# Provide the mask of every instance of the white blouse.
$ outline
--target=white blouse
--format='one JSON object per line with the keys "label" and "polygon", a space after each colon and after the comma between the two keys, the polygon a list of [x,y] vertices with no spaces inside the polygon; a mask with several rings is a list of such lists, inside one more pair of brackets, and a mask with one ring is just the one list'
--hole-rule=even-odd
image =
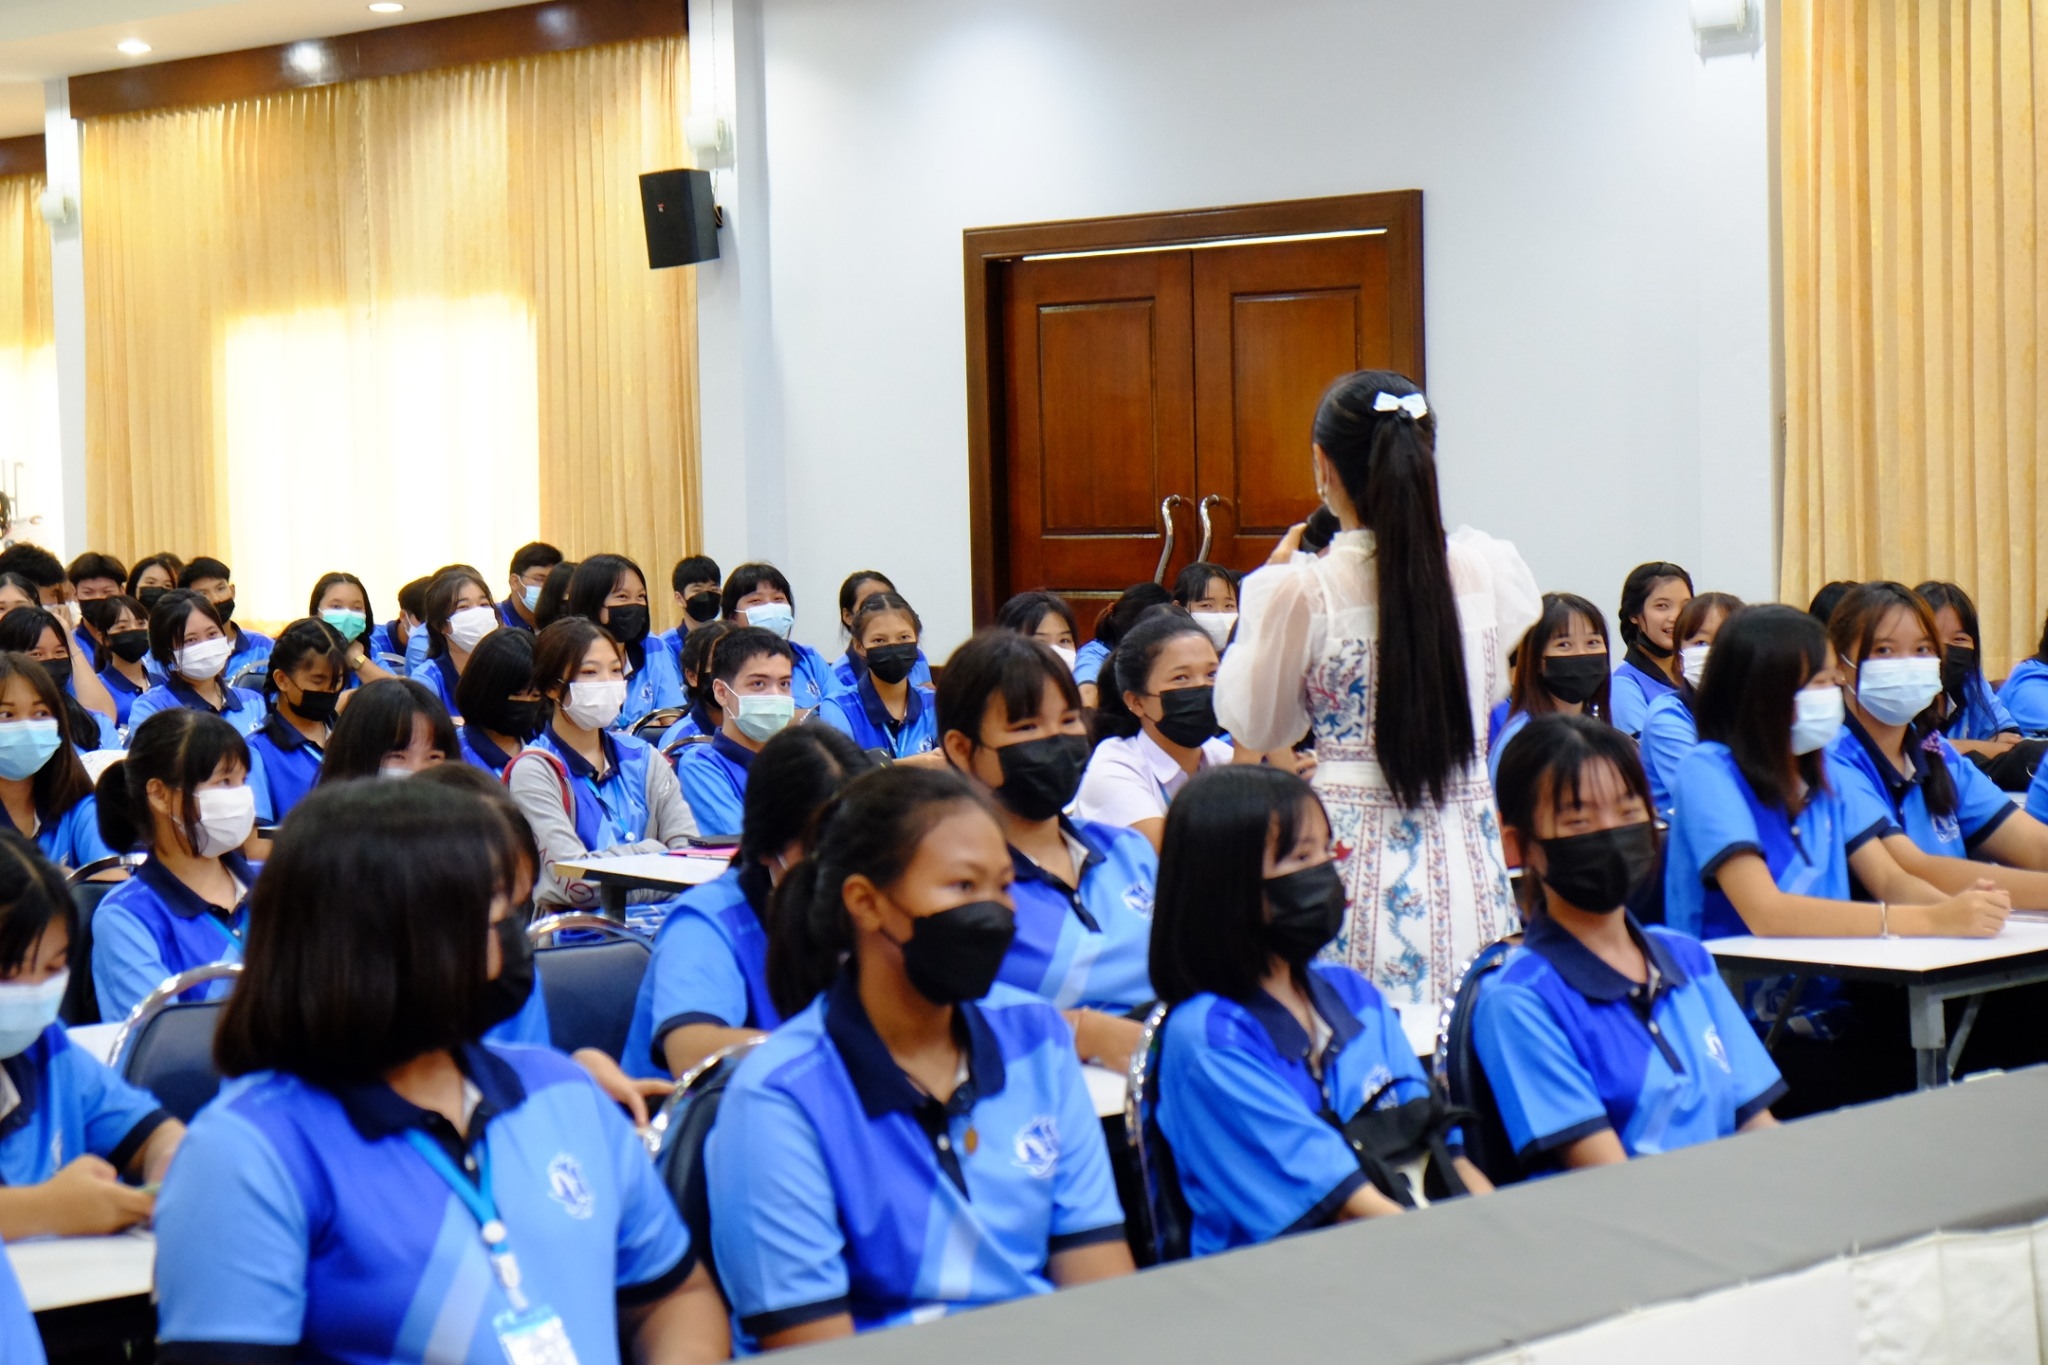
{"label": "white blouse", "polygon": [[[1170,802],[1191,776],[1142,729],[1135,737],[1106,739],[1094,751],[1085,770],[1074,808],[1081,819],[1128,828],[1143,820],[1163,818]],[[1214,737],[1201,745],[1200,769],[1232,762],[1232,744]]]}

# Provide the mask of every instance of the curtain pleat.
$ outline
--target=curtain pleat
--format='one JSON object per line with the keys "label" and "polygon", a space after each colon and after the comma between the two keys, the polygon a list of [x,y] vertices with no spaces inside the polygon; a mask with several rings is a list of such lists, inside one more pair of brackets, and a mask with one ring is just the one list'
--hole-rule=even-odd
{"label": "curtain pleat", "polygon": [[[42,175],[0,176],[0,486],[21,493],[24,506],[13,509],[16,536],[48,544],[53,538],[60,476],[49,232],[37,207],[46,184]],[[42,514],[47,522],[40,528],[23,524],[22,517]]]}
{"label": "curtain pleat", "polygon": [[1987,667],[1997,676],[2036,647],[2048,598],[2037,541],[2048,499],[2042,478],[2044,392],[2041,233],[2048,204],[2048,127],[2048,7],[2029,0],[1784,0],[1781,11],[1781,165],[1786,412],[1782,585],[1787,600],[1801,601],[1830,579],[1955,580],[1979,605]]}

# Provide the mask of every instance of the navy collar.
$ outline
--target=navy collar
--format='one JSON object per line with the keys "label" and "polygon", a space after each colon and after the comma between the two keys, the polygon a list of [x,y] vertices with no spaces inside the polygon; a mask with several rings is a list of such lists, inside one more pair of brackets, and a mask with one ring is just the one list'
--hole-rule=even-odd
{"label": "navy collar", "polygon": [[1901,773],[1852,712],[1845,712],[1844,721],[1845,728],[1863,748],[1880,778],[1886,786],[1896,807],[1911,790],[1925,781],[1929,771],[1929,757],[1923,748],[1908,742],[1903,749],[1913,771],[1909,774]]}
{"label": "navy collar", "polygon": [[476,755],[491,764],[494,771],[502,772],[509,764],[512,756],[501,749],[488,736],[479,724],[474,730],[464,726],[462,737]]}
{"label": "navy collar", "polygon": [[1061,834],[1083,846],[1084,853],[1076,885],[1070,886],[1013,845],[1010,846],[1015,880],[1035,881],[1046,885],[1066,897],[1076,914],[1090,931],[1099,933],[1100,925],[1081,900],[1079,888],[1092,870],[1106,860],[1106,855],[1098,843],[1071,823],[1063,813],[1058,818]]}
{"label": "navy collar", "polygon": [[[867,1116],[874,1120],[895,1111],[913,1114],[935,1101],[908,1079],[875,1030],[860,999],[856,973],[850,965],[840,972],[826,992],[824,1027],[838,1051]],[[943,1108],[948,1115],[966,1114],[980,1099],[1001,1093],[1006,1080],[1003,1056],[992,1032],[975,1002],[963,1002],[955,1006],[956,1029],[964,1030],[969,1074]]]}
{"label": "navy collar", "polygon": [[[1294,1014],[1269,993],[1262,989],[1242,1004],[1265,1029],[1281,1056],[1307,1064],[1312,1041]],[[1363,1031],[1363,1026],[1326,979],[1311,967],[1302,972],[1310,1005],[1332,1031],[1332,1037],[1324,1053],[1325,1058],[1334,1057],[1354,1038]]]}
{"label": "navy collar", "polygon": [[488,1119],[515,1109],[527,1098],[523,1083],[510,1064],[478,1043],[466,1042],[453,1049],[458,1066],[481,1095],[465,1142],[442,1115],[404,1100],[383,1080],[329,1087],[355,1129],[365,1141],[376,1142],[418,1127],[447,1146],[451,1136],[458,1142],[454,1155],[461,1156],[483,1132]]}
{"label": "navy collar", "polygon": [[183,707],[219,715],[239,711],[245,704],[231,685],[226,681],[225,672],[217,678],[226,704],[218,711],[190,685],[182,676],[175,673],[169,674],[166,686]]}
{"label": "navy collar", "polygon": [[121,674],[110,657],[107,667],[97,675],[110,691],[125,693],[131,697],[138,696],[149,687],[148,682],[138,686]]}
{"label": "navy collar", "polygon": [[[599,770],[585,757],[561,741],[550,726],[545,735],[549,748],[560,757],[570,775],[596,781],[600,780]],[[600,746],[606,765],[604,772],[608,775],[617,771],[619,764],[615,741],[609,731],[600,731]]]}
{"label": "navy collar", "polygon": [[309,746],[316,753],[322,753],[321,746],[308,739],[273,707],[262,728],[265,735],[283,752],[291,753]]}
{"label": "navy collar", "polygon": [[726,735],[722,730],[715,733],[711,741],[711,746],[714,751],[744,771],[749,771],[756,752],[747,749]]}
{"label": "navy collar", "polygon": [[1635,667],[1641,673],[1669,688],[1673,685],[1659,662],[1639,643],[1630,645],[1624,656],[1624,662]]}
{"label": "navy collar", "polygon": [[699,734],[711,737],[719,732],[719,725],[711,719],[708,705],[699,700],[690,707],[689,716],[696,726]]}
{"label": "navy collar", "polygon": [[499,603],[499,617],[506,627],[532,632],[535,627],[520,612],[518,605],[509,597]]}
{"label": "navy collar", "polygon": [[[1547,914],[1538,914],[1531,919],[1524,934],[1524,946],[1542,957],[1568,985],[1591,1001],[1620,1002],[1643,988],[1605,962]],[[1661,987],[1677,988],[1688,984],[1689,976],[1685,969],[1658,939],[1645,933],[1631,913],[1623,911],[1629,933],[1655,969]]]}
{"label": "navy collar", "polygon": [[205,913],[231,920],[243,910],[255,878],[247,861],[239,851],[222,854],[220,861],[244,888],[242,899],[231,909],[217,906],[207,901],[177,878],[152,853],[135,874],[150,887],[171,912],[182,918],[193,919]]}
{"label": "navy collar", "polygon": [[901,721],[896,720],[890,713],[877,692],[870,671],[861,670],[856,690],[862,706],[870,722],[877,730],[893,736],[899,731],[914,724],[923,713],[925,703],[918,687],[914,684],[908,685],[905,713]]}

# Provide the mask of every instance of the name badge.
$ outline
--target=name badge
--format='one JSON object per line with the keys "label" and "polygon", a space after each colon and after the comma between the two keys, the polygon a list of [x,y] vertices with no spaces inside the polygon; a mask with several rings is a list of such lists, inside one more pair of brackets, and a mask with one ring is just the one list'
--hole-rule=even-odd
{"label": "name badge", "polygon": [[578,1361],[560,1318],[544,1305],[534,1305],[526,1310],[502,1313],[493,1320],[493,1328],[509,1365],[578,1365]]}

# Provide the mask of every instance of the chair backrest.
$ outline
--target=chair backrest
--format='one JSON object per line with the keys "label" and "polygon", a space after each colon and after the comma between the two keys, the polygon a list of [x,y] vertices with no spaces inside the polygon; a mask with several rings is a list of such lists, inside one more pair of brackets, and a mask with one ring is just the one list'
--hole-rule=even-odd
{"label": "chair backrest", "polygon": [[71,974],[59,1015],[67,1026],[76,1027],[102,1022],[91,968],[93,919],[100,902],[121,881],[96,881],[91,879],[119,869],[131,872],[145,860],[146,855],[130,853],[96,860],[69,873],[67,877],[76,913],[77,929],[67,956]]}
{"label": "chair backrest", "polygon": [[1156,1004],[1144,1021],[1138,1046],[1133,1050],[1126,1082],[1125,1135],[1143,1194],[1131,1219],[1138,1225],[1130,1239],[1142,1263],[1156,1264],[1188,1258],[1192,1217],[1181,1189],[1172,1155],[1154,1121],[1159,1048],[1170,1005]]}
{"label": "chair backrest", "polygon": [[1497,1186],[1517,1182],[1527,1177],[1500,1119],[1498,1106],[1472,1041],[1472,1017],[1484,978],[1501,968],[1511,950],[1521,942],[1520,933],[1501,938],[1481,949],[1460,973],[1457,986],[1444,1004],[1432,1066],[1439,1086],[1451,1104],[1468,1109],[1479,1117],[1463,1129],[1465,1155]]}
{"label": "chair backrest", "polygon": [[655,710],[636,722],[630,729],[632,736],[653,742],[674,725],[690,713],[688,707],[668,707]]}
{"label": "chair backrest", "polygon": [[563,913],[536,921],[527,931],[537,946],[548,940],[573,936],[577,940],[536,948],[536,968],[549,1019],[551,1041],[556,1048],[568,1054],[585,1047],[597,1048],[616,1060],[622,1057],[639,989],[652,954],[648,941],[615,921],[592,915]]}
{"label": "chair backrest", "polygon": [[236,978],[243,971],[241,963],[217,963],[189,970],[161,984],[135,1008],[115,1038],[108,1064],[131,1083],[153,1094],[169,1114],[187,1123],[217,1094],[221,1082],[213,1057],[214,1032],[225,999],[189,1003],[177,1000],[186,991],[211,981]]}
{"label": "chair backrest", "polygon": [[745,1056],[766,1039],[758,1036],[718,1050],[683,1075],[655,1121],[660,1144],[655,1154],[656,1168],[690,1235],[691,1241],[716,1284],[719,1276],[713,1259],[704,1148],[722,1100],[723,1091]]}
{"label": "chair backrest", "polygon": [[663,756],[673,765],[677,764],[685,752],[693,746],[709,744],[716,737],[708,735],[685,736],[663,750]]}

